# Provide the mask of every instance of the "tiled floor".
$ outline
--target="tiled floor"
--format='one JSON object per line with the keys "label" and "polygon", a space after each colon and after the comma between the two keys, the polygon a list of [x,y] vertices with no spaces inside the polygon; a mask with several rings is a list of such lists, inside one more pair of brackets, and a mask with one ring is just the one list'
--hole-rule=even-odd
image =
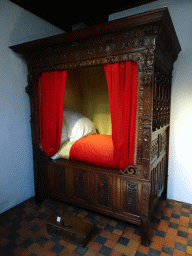
{"label": "tiled floor", "polygon": [[[140,228],[136,226],[111,218],[91,212],[72,206],[65,204],[47,200],[39,207],[35,205],[34,197],[17,206],[7,212],[0,215],[0,255],[17,256],[27,255],[32,256],[49,256],[60,255],[71,256],[69,255],[77,256],[81,255],[88,256],[92,256],[97,255],[123,256],[127,255],[132,256],[143,256],[147,255],[154,256],[166,256],[170,255],[177,256],[192,255],[192,205],[169,200],[160,202],[158,208],[153,216],[150,229],[151,237],[150,247],[145,247],[140,244]],[[56,236],[49,235],[47,231],[47,224],[46,219],[55,212],[60,210],[71,211],[84,217],[92,222],[97,229],[97,233],[85,247],[78,246],[72,243],[68,243]]]}

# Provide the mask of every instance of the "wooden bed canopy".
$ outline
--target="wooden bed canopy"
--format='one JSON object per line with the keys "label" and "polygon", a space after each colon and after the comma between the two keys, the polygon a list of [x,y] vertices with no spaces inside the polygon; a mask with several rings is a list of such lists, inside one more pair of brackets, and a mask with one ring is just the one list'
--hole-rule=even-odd
{"label": "wooden bed canopy", "polygon": [[[141,226],[142,233],[141,242],[147,246],[149,237],[149,225],[150,217],[161,195],[166,197],[167,189],[169,138],[171,85],[173,65],[181,49],[168,9],[166,7],[113,21],[100,25],[85,28],[71,32],[21,44],[9,47],[15,52],[23,55],[27,62],[28,68],[28,84],[26,91],[30,97],[31,117],[31,125],[34,167],[35,191],[36,202],[41,203],[45,198],[50,197],[58,199],[117,218],[121,220],[130,222]],[[45,155],[39,145],[38,86],[39,78],[42,72],[56,70],[67,70],[85,67],[89,67],[111,63],[122,62],[125,61],[132,61],[137,63],[138,67],[137,118],[137,129],[135,141],[136,145],[136,160],[134,165],[128,166],[124,169],[106,168],[87,163],[62,159],[53,160]]]}

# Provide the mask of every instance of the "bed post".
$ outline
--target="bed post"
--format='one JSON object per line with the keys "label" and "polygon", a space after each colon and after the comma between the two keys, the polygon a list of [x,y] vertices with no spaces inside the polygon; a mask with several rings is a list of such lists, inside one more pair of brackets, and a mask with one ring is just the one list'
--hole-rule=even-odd
{"label": "bed post", "polygon": [[149,233],[150,229],[149,228],[150,222],[148,217],[146,217],[142,216],[141,219],[141,244],[144,246],[149,246],[150,242],[149,237]]}
{"label": "bed post", "polygon": [[145,246],[149,245],[150,220],[151,208],[151,190],[150,171],[151,145],[151,141],[153,113],[153,93],[154,71],[154,47],[153,43],[149,43],[148,48],[143,51],[143,57],[142,62],[138,63],[140,67],[139,73],[138,94],[138,124],[137,147],[137,164],[140,165],[142,181],[141,190],[141,206],[139,212],[141,224],[141,244]]}
{"label": "bed post", "polygon": [[141,199],[142,197],[141,204],[141,241],[142,245],[147,246],[149,245],[149,233],[150,215],[150,210],[149,212],[150,206],[150,191],[151,189],[150,182],[147,181],[142,184],[142,188],[141,190],[142,194]]}
{"label": "bed post", "polygon": [[30,100],[31,118],[30,122],[31,124],[32,144],[33,152],[33,156],[34,176],[35,196],[35,200],[36,204],[40,205],[46,198],[47,184],[48,180],[47,173],[47,166],[49,159],[45,154],[39,147],[39,129],[38,108],[38,91],[37,93],[38,82],[39,72],[32,69],[31,70],[28,66],[28,84],[25,90],[28,95]]}

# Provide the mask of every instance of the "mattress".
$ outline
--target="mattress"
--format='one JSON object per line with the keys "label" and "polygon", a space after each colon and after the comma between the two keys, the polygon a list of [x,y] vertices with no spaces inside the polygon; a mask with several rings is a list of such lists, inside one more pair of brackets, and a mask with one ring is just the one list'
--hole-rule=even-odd
{"label": "mattress", "polygon": [[72,146],[70,151],[70,155],[69,159],[72,160],[76,160],[84,162],[91,163],[95,165],[106,167],[110,167],[117,168],[117,166],[114,160],[114,148],[111,135],[92,134],[87,136],[86,136],[75,142]]}
{"label": "mattress", "polygon": [[84,162],[91,163],[98,166],[107,167],[118,168],[118,166],[116,162],[115,163],[114,152],[114,148],[111,135],[92,134],[84,137],[80,139],[75,142],[69,141],[67,141],[62,145],[57,153],[57,158],[59,157],[67,159],[74,161],[79,161]]}

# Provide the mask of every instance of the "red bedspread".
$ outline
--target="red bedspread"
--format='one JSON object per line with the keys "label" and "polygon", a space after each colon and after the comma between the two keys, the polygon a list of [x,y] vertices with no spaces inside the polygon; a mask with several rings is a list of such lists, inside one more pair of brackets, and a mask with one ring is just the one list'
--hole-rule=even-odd
{"label": "red bedspread", "polygon": [[118,168],[117,164],[115,163],[114,156],[114,148],[112,140],[112,136],[110,135],[92,134],[94,135],[89,135],[80,139],[73,144],[70,151],[70,160],[77,160],[94,164],[98,166],[117,168]]}

